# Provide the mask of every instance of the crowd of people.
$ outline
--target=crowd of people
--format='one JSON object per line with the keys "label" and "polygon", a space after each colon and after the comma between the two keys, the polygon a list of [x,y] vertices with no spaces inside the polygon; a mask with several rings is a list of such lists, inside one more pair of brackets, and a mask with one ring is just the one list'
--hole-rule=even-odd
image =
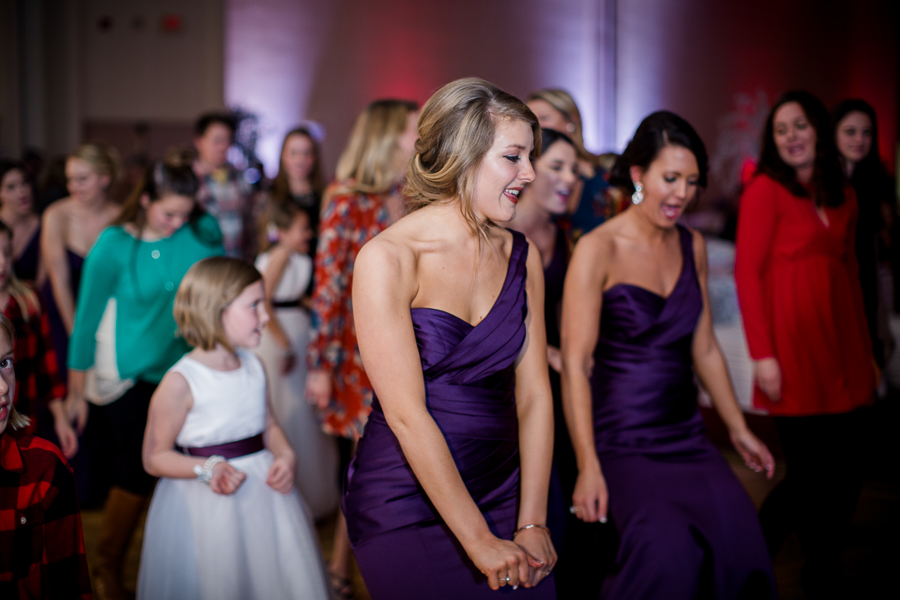
{"label": "crowd of people", "polygon": [[[793,531],[807,553],[802,578],[807,598],[842,597],[840,556],[863,481],[856,462],[865,432],[864,408],[873,402],[893,341],[885,325],[889,305],[878,287],[897,207],[891,180],[878,156],[876,113],[862,99],[844,101],[832,113],[810,92],[787,92],[775,103],[765,124],[756,171],[740,198],[734,275],[756,381],[754,404],[774,417],[789,472],[758,513],[720,451],[709,441],[697,403],[697,379],[708,392],[738,455],[760,477],[773,478],[775,458],[744,420],[713,330],[705,239],[678,221],[707,184],[708,158],[703,140],[685,119],[665,110],[646,116],[621,154],[596,156],[584,148],[579,110],[570,95],[559,89],[537,90],[523,101],[478,78],[444,85],[421,108],[411,100],[377,99],[360,112],[328,186],[317,137],[303,126],[286,133],[275,180],[260,194],[226,158],[236,127],[228,114],[211,113],[198,118],[193,144],[151,164],[123,203],[114,194],[121,170],[114,151],[99,142],[81,145],[64,162],[68,194],[37,211],[28,167],[12,159],[0,161],[0,510],[16,514],[0,524],[0,596],[90,597],[126,599],[121,570],[128,545],[148,503],[137,598],[353,598],[353,557],[372,598],[494,598],[503,590],[532,598],[776,598],[772,559]],[[88,575],[77,499],[105,502],[96,560]],[[337,513],[333,553],[325,565],[313,524]]]}

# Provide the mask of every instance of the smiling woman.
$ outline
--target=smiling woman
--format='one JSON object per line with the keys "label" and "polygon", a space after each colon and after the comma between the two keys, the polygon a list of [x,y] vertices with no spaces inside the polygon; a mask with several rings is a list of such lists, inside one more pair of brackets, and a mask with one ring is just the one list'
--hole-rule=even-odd
{"label": "smiling woman", "polygon": [[[697,405],[696,373],[728,428],[731,440],[749,468],[772,476],[775,464],[767,448],[748,428],[735,399],[722,354],[713,335],[707,290],[707,263],[704,239],[676,222],[706,182],[707,156],[703,143],[689,123],[671,112],[658,112],[646,117],[612,170],[611,182],[632,194],[633,207],[583,236],[576,247],[566,276],[562,314],[563,405],[579,468],[570,510],[585,522],[612,522],[621,539],[615,566],[601,588],[600,598],[696,598],[702,589],[714,589],[718,598],[775,598],[774,578],[752,502],[716,448],[708,441]],[[704,565],[717,564],[714,572]]]}
{"label": "smiling woman", "polygon": [[437,598],[494,598],[500,586],[519,587],[522,598],[556,598],[551,573],[557,559],[546,526],[546,504],[552,445],[552,405],[547,376],[540,255],[522,234],[502,229],[494,223],[513,219],[522,189],[536,178],[531,163],[539,144],[537,120],[522,102],[481,79],[463,79],[444,86],[423,107],[406,189],[414,211],[365,245],[357,258],[353,288],[354,317],[361,354],[376,396],[350,472],[343,508],[357,560],[372,599]]}

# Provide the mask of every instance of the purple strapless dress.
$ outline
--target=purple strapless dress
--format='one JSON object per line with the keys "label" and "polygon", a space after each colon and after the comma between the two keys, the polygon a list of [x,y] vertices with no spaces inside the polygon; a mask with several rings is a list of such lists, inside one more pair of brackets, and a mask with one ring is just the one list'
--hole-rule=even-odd
{"label": "purple strapless dress", "polygon": [[[443,434],[464,482],[495,536],[511,539],[516,525],[519,485],[518,424],[514,393],[515,363],[525,339],[525,297],[527,242],[522,234],[513,231],[513,247],[503,288],[489,314],[475,327],[449,313],[429,308],[413,308],[411,313],[425,380],[427,408]],[[507,586],[493,592],[444,522],[418,482],[384,416],[377,397],[350,469],[343,502],[350,540],[372,600],[494,598],[513,591]],[[552,576],[535,588],[515,590],[516,597],[548,599],[556,598]]]}
{"label": "purple strapless dress", "polygon": [[754,506],[722,456],[709,441],[697,407],[691,348],[703,302],[695,267],[691,232],[679,225],[683,267],[673,293],[667,299],[636,285],[618,284],[604,292],[599,341],[594,354],[595,364],[591,380],[596,448],[609,491],[609,515],[621,538],[615,564],[604,584],[599,597],[613,599],[776,598],[774,576]]}

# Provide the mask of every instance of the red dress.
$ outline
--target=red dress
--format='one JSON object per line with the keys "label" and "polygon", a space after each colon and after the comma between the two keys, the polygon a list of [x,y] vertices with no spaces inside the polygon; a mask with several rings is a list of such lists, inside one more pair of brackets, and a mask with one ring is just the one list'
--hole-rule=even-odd
{"label": "red dress", "polygon": [[872,400],[875,384],[874,365],[862,301],[854,239],[858,211],[855,193],[849,185],[845,189],[845,202],[837,208],[825,207],[829,226],[820,219],[811,199],[796,196],[768,176],[758,175],[746,189],[740,200],[736,250],[735,275],[738,296],[751,357],[755,360],[774,356],[778,361],[782,372],[782,400],[771,401],[757,386],[754,398],[755,405],[777,416],[801,416],[849,412]]}

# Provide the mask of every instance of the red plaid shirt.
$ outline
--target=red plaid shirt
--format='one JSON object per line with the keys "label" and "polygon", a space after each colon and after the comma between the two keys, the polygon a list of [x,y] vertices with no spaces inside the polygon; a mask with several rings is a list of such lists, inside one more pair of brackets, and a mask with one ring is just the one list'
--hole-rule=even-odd
{"label": "red plaid shirt", "polygon": [[0,598],[66,598],[91,599],[92,595],[83,539],[82,527],[72,471],[59,449],[47,440],[8,430],[0,436]]}
{"label": "red plaid shirt", "polygon": [[39,403],[46,403],[55,398],[66,399],[67,389],[60,377],[58,364],[52,340],[49,322],[45,310],[38,314],[32,311],[26,318],[15,299],[11,298],[2,313],[15,325],[16,341],[14,350],[15,360],[14,368],[17,384],[14,403],[18,411],[32,419],[31,425],[25,430],[29,433],[35,433],[37,410]]}

